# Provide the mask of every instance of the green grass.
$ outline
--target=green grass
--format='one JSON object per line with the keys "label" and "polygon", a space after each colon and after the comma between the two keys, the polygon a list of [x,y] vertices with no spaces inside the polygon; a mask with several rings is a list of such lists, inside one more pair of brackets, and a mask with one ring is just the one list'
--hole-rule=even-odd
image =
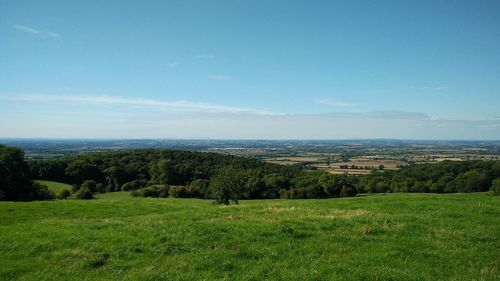
{"label": "green grass", "polygon": [[39,183],[48,187],[48,189],[54,192],[57,192],[63,189],[71,190],[72,188],[72,186],[64,183],[49,181],[43,180],[35,180],[35,182]]}
{"label": "green grass", "polygon": [[43,202],[0,202],[0,280],[7,280],[445,280],[500,280],[500,198],[487,193],[439,195],[423,194],[389,194],[325,200],[266,200],[244,201],[239,205],[217,206],[206,200],[133,198],[126,192],[99,195],[95,200],[62,200]]}

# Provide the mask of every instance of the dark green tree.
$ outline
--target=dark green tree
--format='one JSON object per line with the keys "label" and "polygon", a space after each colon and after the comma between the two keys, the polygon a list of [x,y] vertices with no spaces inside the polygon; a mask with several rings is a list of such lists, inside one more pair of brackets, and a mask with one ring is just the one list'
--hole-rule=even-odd
{"label": "dark green tree", "polygon": [[210,197],[214,199],[216,203],[228,205],[232,201],[236,204],[238,204],[238,200],[241,196],[241,189],[242,185],[240,173],[236,169],[232,168],[223,168],[211,179],[209,187],[209,191]]}
{"label": "dark green tree", "polygon": [[0,145],[0,200],[19,201],[29,201],[34,199],[36,191],[36,187],[32,183],[29,167],[24,160],[24,153],[21,149]]}

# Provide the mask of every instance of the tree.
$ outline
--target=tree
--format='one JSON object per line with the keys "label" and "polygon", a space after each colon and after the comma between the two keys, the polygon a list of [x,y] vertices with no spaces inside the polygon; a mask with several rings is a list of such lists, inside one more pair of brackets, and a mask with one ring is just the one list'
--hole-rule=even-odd
{"label": "tree", "polygon": [[459,174],[452,182],[457,192],[467,192],[484,191],[488,190],[488,184],[484,173],[474,170],[470,171],[463,173]]}
{"label": "tree", "polygon": [[195,179],[197,180],[193,180],[190,184],[190,186],[193,191],[194,192],[200,194],[201,197],[207,197],[208,195],[208,190],[210,182],[209,180],[201,179]]}
{"label": "tree", "polygon": [[33,200],[38,186],[33,185],[28,165],[24,160],[24,153],[21,149],[0,145],[0,200],[19,201],[28,201]]}
{"label": "tree", "polygon": [[106,178],[108,185],[107,189],[110,191],[115,191],[120,190],[121,185],[124,177],[124,173],[122,169],[119,167],[115,165],[112,166],[104,170],[103,172],[106,176]]}
{"label": "tree", "polygon": [[350,184],[346,184],[344,185],[343,185],[340,192],[340,196],[343,197],[351,197],[356,195],[357,193],[357,192],[354,186]]}
{"label": "tree", "polygon": [[85,180],[81,185],[80,189],[81,188],[88,188],[92,193],[96,192],[97,188],[96,190],[97,183],[93,180]]}
{"label": "tree", "polygon": [[335,176],[330,174],[325,173],[319,177],[319,182],[321,186],[322,186],[324,191],[328,196],[333,196],[331,197],[337,196],[339,195],[341,186],[339,186]]}
{"label": "tree", "polygon": [[239,197],[240,199],[241,185],[240,175],[237,169],[231,168],[224,168],[219,171],[219,173],[211,179],[209,187],[209,191],[210,197],[214,199],[216,203],[228,205],[232,201],[237,205]]}
{"label": "tree", "polygon": [[149,170],[151,177],[151,182],[154,184],[168,184],[171,182],[175,172],[173,163],[170,161],[166,159],[162,159],[151,163],[149,167],[151,169]]}
{"label": "tree", "polygon": [[278,198],[280,195],[280,190],[283,189],[287,188],[288,182],[287,183],[287,179],[284,175],[277,173],[270,173],[272,174],[265,175],[263,180],[266,188],[265,189],[263,193],[263,197],[266,198]]}
{"label": "tree", "polygon": [[87,187],[83,187],[79,189],[72,195],[76,198],[79,199],[94,199],[92,191],[88,188]]}
{"label": "tree", "polygon": [[496,195],[500,195],[500,178],[495,178],[497,179],[493,180],[491,188],[491,191],[493,191],[493,194]]}
{"label": "tree", "polygon": [[78,159],[68,164],[68,166],[65,171],[66,175],[71,176],[73,183],[80,183],[88,179],[96,179],[100,177],[100,172],[97,166],[92,164],[87,161],[83,159]]}

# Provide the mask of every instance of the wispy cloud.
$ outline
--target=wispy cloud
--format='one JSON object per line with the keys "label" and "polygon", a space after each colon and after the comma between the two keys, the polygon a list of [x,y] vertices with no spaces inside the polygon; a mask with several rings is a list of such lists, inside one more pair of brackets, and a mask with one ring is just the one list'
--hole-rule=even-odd
{"label": "wispy cloud", "polygon": [[178,62],[173,62],[165,64],[169,67],[176,67],[180,65]]}
{"label": "wispy cloud", "polygon": [[165,101],[152,99],[130,98],[115,96],[97,96],[75,95],[10,95],[6,96],[0,96],[0,99],[15,101],[40,102],[64,102],[75,103],[98,104],[148,106],[175,111],[190,111],[212,113],[252,114],[257,115],[283,115],[280,113],[258,109],[239,107],[230,106],[218,104],[204,103],[200,103],[182,100],[174,101]]}
{"label": "wispy cloud", "polygon": [[357,106],[357,104],[349,102],[340,101],[333,99],[316,99],[315,101],[320,104],[321,104],[338,107],[353,107]]}
{"label": "wispy cloud", "polygon": [[211,75],[210,74],[209,79],[213,80],[224,81],[232,80],[233,78],[234,77],[223,75]]}
{"label": "wispy cloud", "polygon": [[407,88],[413,90],[428,91],[440,91],[449,89],[452,87],[446,86],[419,86],[412,85]]}
{"label": "wispy cloud", "polygon": [[58,38],[61,36],[58,33],[50,31],[44,31],[31,27],[17,24],[13,26],[15,29],[21,32],[33,34],[48,37],[54,38]]}
{"label": "wispy cloud", "polygon": [[211,54],[200,54],[196,55],[197,58],[204,59],[211,59],[215,58],[215,56]]}

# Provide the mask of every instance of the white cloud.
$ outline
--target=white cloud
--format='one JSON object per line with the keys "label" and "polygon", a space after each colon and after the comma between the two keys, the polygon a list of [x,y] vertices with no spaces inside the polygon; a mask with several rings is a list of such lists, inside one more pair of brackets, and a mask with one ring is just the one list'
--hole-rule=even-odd
{"label": "white cloud", "polygon": [[44,36],[54,38],[59,38],[60,36],[58,33],[50,31],[42,31],[35,28],[23,25],[16,24],[14,27],[17,30],[25,33],[29,33]]}
{"label": "white cloud", "polygon": [[180,64],[177,62],[170,62],[172,63],[167,63],[168,68],[169,67],[173,67],[171,68],[179,66]]}
{"label": "white cloud", "polygon": [[211,54],[200,54],[196,55],[197,58],[204,59],[211,59],[215,58],[215,56]]}
{"label": "white cloud", "polygon": [[14,28],[18,30],[26,33],[39,34],[40,34],[40,31],[36,29],[29,27],[21,25],[16,25],[18,24],[14,25]]}
{"label": "white cloud", "polygon": [[209,79],[213,80],[224,81],[232,80],[233,78],[234,77],[223,75],[211,75],[210,74]]}
{"label": "white cloud", "polygon": [[60,36],[58,33],[52,32],[46,32],[45,34],[50,37],[57,38],[61,37]]}
{"label": "white cloud", "polygon": [[315,101],[320,104],[328,105],[338,107],[353,107],[357,106],[357,104],[348,102],[340,101],[333,99],[316,99]]}
{"label": "white cloud", "polygon": [[408,89],[414,90],[425,91],[438,91],[450,89],[452,87],[446,86],[417,86],[413,85],[408,87]]}
{"label": "white cloud", "polygon": [[123,105],[150,106],[173,111],[191,111],[211,113],[253,114],[254,115],[279,115],[282,113],[278,113],[264,110],[240,107],[229,106],[217,104],[204,103],[200,103],[182,100],[174,101],[164,101],[152,99],[134,98],[130,98],[114,96],[97,96],[75,95],[12,95],[8,96],[0,96],[0,99],[15,101],[42,102],[60,102],[81,103]]}
{"label": "white cloud", "polygon": [[469,121],[445,120],[434,121],[418,117],[410,118],[411,114],[401,112],[397,114],[407,115],[408,119],[392,118],[396,113],[381,114],[384,118],[373,118],[366,114],[283,115],[275,116],[267,115],[229,114],[225,113],[215,114],[202,113],[176,114],[149,111],[144,113],[124,112],[120,117],[107,111],[101,113],[66,109],[61,110],[45,109],[41,107],[36,110],[30,108],[18,111],[6,118],[0,118],[0,137],[53,137],[66,138],[71,137],[88,138],[162,138],[229,139],[363,139],[384,138],[407,139],[500,139],[500,129],[498,120]]}

